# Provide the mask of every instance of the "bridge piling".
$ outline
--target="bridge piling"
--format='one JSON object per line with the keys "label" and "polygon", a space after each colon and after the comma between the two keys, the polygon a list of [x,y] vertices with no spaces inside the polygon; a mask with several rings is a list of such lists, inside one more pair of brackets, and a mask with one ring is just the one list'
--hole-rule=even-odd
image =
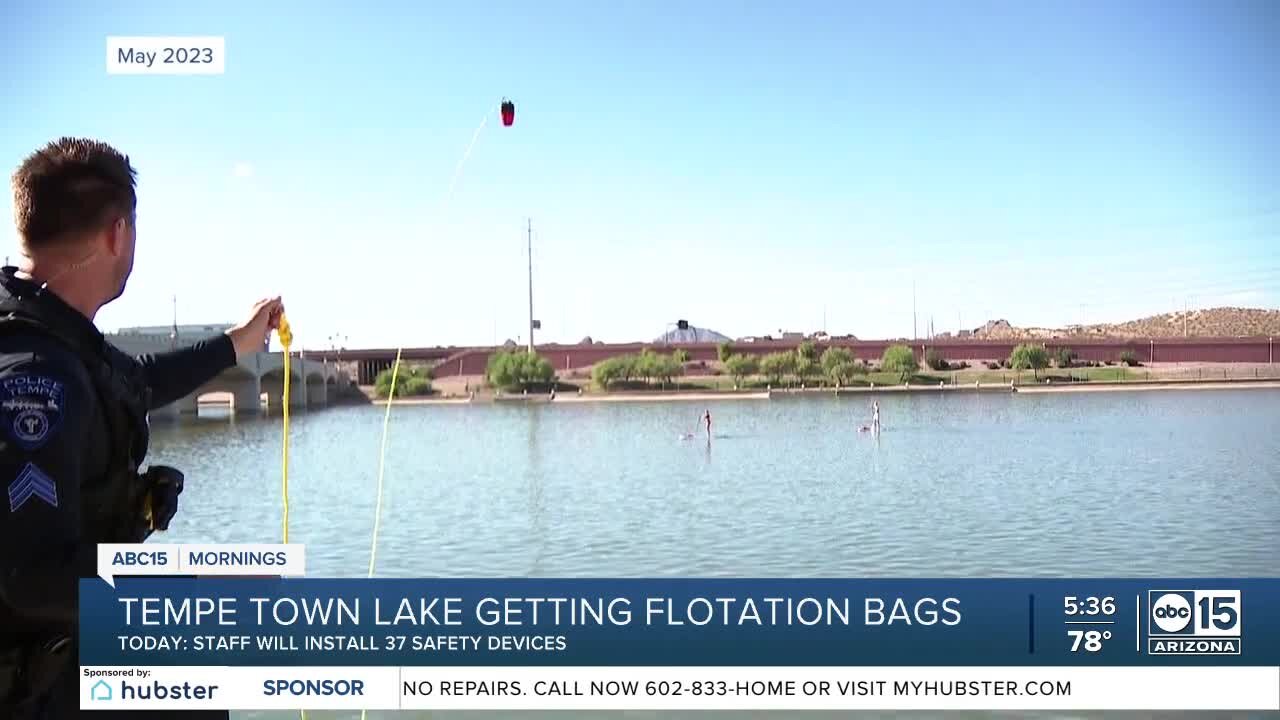
{"label": "bridge piling", "polygon": [[307,382],[305,388],[308,405],[312,407],[324,407],[327,403],[327,384],[323,378],[315,377],[310,377]]}
{"label": "bridge piling", "polygon": [[232,406],[234,414],[256,414],[262,410],[262,387],[259,379],[255,377],[245,380],[234,388],[232,392]]}

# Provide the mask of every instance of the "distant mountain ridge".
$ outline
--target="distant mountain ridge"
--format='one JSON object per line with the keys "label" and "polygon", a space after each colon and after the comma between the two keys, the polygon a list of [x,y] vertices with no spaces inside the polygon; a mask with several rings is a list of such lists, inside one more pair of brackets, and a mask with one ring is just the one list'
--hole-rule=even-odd
{"label": "distant mountain ridge", "polygon": [[[971,336],[976,338],[1004,340],[1086,336],[1102,338],[1161,337],[1225,337],[1280,336],[1280,310],[1255,308],[1219,307],[1185,312],[1177,311],[1124,322],[1067,326],[1063,328],[1017,327],[1003,319],[990,321],[972,331]],[[950,337],[951,333],[944,333],[938,337]]]}

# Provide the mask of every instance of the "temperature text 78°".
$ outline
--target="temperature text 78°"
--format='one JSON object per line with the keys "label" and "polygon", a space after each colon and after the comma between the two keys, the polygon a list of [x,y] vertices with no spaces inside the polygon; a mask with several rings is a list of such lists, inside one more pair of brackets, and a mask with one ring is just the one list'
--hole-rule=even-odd
{"label": "temperature text 78\u00b0", "polygon": [[1092,630],[1085,631],[1081,630],[1067,630],[1068,637],[1072,639],[1071,652],[1078,652],[1082,646],[1085,651],[1090,652],[1096,652],[1101,649],[1103,641],[1111,639],[1113,633],[1108,630],[1104,631]]}

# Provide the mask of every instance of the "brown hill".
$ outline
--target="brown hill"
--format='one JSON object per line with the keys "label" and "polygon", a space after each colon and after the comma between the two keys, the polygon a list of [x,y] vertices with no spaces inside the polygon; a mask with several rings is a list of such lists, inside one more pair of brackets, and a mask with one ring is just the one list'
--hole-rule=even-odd
{"label": "brown hill", "polygon": [[1280,336],[1280,310],[1251,308],[1220,307],[1186,312],[1178,311],[1120,323],[1098,324],[1060,328],[1018,328],[1003,320],[990,321],[973,331],[973,337],[1004,340],[1064,337],[1085,335],[1095,337],[1219,337]]}

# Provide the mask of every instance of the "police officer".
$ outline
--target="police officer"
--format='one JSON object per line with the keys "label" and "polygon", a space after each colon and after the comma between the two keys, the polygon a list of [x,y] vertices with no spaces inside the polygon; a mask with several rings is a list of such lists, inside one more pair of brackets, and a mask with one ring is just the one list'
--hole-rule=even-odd
{"label": "police officer", "polygon": [[[0,501],[0,718],[53,720],[80,715],[77,649],[78,578],[96,577],[96,543],[142,542],[154,531],[166,529],[176,510],[184,476],[170,467],[142,467],[148,444],[147,412],[179,400],[236,363],[237,358],[263,348],[284,309],[279,298],[257,302],[247,321],[219,336],[171,353],[131,358],[109,344],[93,323],[96,312],[122,294],[133,265],[136,236],[135,172],[127,157],[104,143],[64,137],[29,156],[13,175],[14,213],[23,259],[21,266],[0,269],[0,483],[7,491]],[[228,713],[146,712],[143,717],[228,717]],[[93,712],[88,716],[102,719],[116,713]]]}

